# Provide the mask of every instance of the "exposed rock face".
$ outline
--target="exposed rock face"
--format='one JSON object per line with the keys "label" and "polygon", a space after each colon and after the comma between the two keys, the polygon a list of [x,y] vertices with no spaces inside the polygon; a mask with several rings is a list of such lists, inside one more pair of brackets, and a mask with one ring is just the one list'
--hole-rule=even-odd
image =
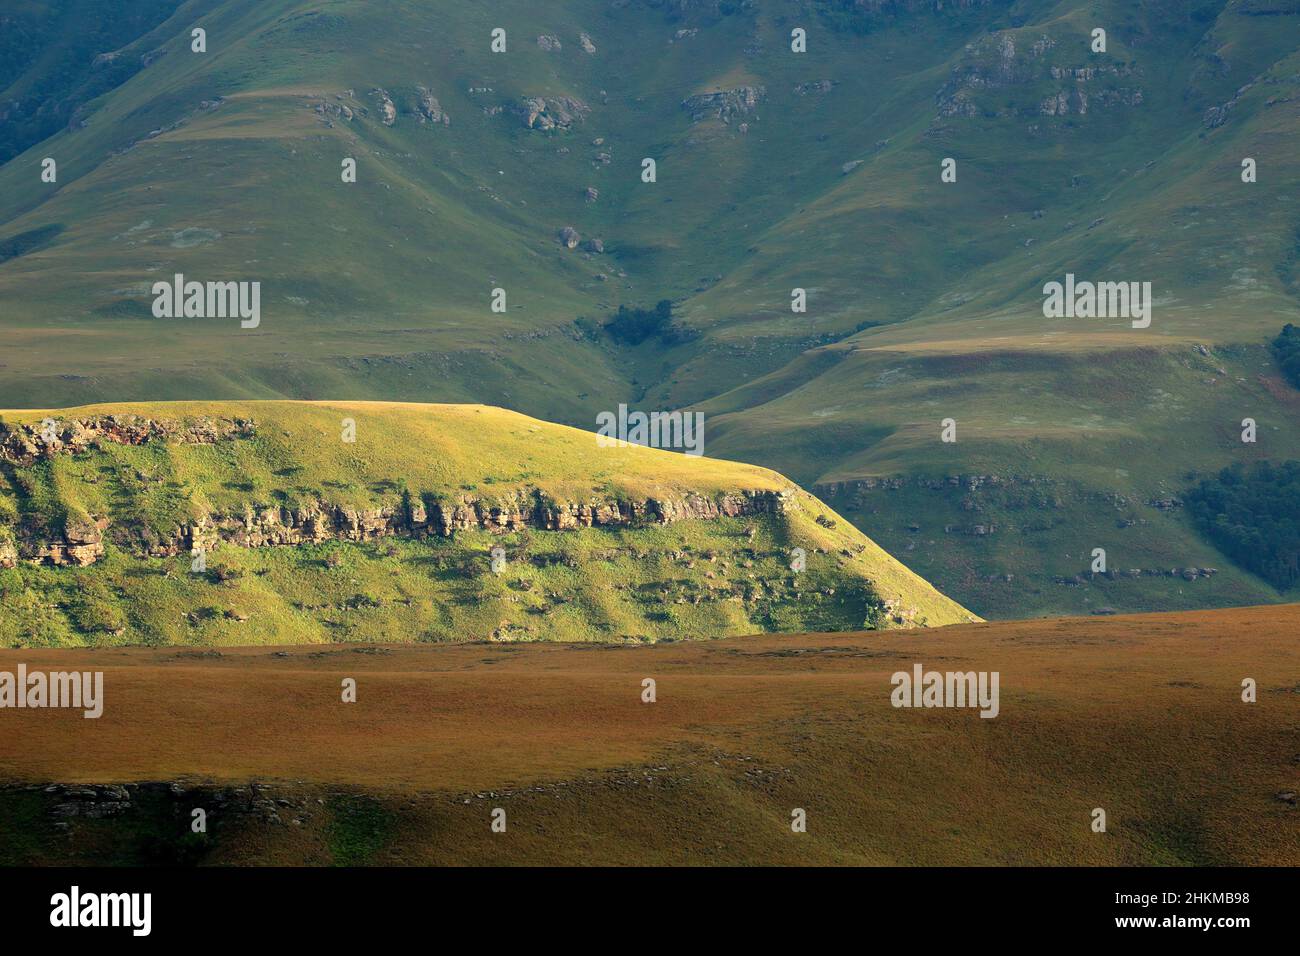
{"label": "exposed rock face", "polygon": [[[333,102],[326,97],[314,103],[309,100],[308,105],[317,115],[323,124],[331,128],[335,118],[350,122],[354,119],[354,110],[344,100],[351,97],[351,90],[345,94],[336,94]],[[217,109],[224,100],[219,97],[216,101],[212,101],[211,106],[207,100],[203,101],[200,108],[209,109]],[[359,107],[364,114],[364,107]]]}
{"label": "exposed rock face", "polygon": [[421,86],[416,88],[418,99],[417,114],[421,123],[428,122],[445,126],[450,126],[450,117],[442,108],[439,102],[426,87]]}
{"label": "exposed rock face", "polygon": [[1242,96],[1254,86],[1253,81],[1238,89],[1232,98],[1220,106],[1212,107],[1207,110],[1203,120],[1204,126],[1208,129],[1214,129],[1223,125],[1226,121],[1229,113],[1238,102]]}
{"label": "exposed rock face", "polygon": [[381,119],[384,125],[391,126],[395,124],[397,116],[397,110],[393,101],[387,91],[381,88],[378,88],[372,91],[372,95],[379,99],[379,107]]}
{"label": "exposed rock face", "polygon": [[571,250],[576,248],[579,244],[581,240],[579,233],[571,226],[565,226],[558,231],[558,238],[562,245]]}
{"label": "exposed rock face", "polygon": [[954,67],[949,80],[937,95],[940,116],[975,116],[978,110],[971,96],[977,91],[1004,88],[1033,81],[1041,72],[1041,67],[1033,61],[1039,60],[1056,45],[1056,40],[1043,35],[1023,54],[1017,55],[1016,37],[1009,32],[1003,31],[980,39],[966,46],[962,62]]}
{"label": "exposed rock face", "polygon": [[[492,501],[469,497],[451,501],[430,495],[409,498],[403,503],[353,509],[317,500],[294,508],[247,503],[240,513],[213,513],[161,536],[148,531],[114,536],[124,549],[142,556],[177,556],[199,546],[209,549],[221,544],[243,547],[287,546],[330,541],[364,541],[393,536],[417,538],[444,537],[471,530],[504,533],[523,530],[562,531],[595,527],[626,527],[669,524],[680,521],[786,513],[794,491],[749,491],[708,496],[689,493],[674,499],[556,501],[534,490]],[[20,541],[17,549],[0,539],[0,567],[11,567],[19,559],[39,564],[88,566],[103,556],[108,518],[69,521],[60,539]]]}
{"label": "exposed rock face", "polygon": [[590,107],[580,100],[568,96],[550,97],[527,96],[520,99],[510,110],[519,117],[528,128],[546,131],[556,129],[567,129],[576,123],[583,121],[590,114]]}
{"label": "exposed rock face", "polygon": [[[194,803],[215,807],[227,818],[269,825],[300,825],[312,818],[316,805],[301,791],[283,786],[274,791],[268,784],[256,783],[240,787],[194,787],[184,781],[116,784],[53,784],[43,788],[44,798],[54,828],[68,834],[78,831],[85,820],[97,820],[141,813],[140,807],[161,806],[168,815],[186,814]],[[205,651],[200,656],[221,656],[220,651]],[[356,648],[357,651],[373,651],[377,648]]]}
{"label": "exposed rock face", "polygon": [[354,510],[320,502],[299,508],[247,506],[242,515],[215,515],[180,532],[168,549],[168,554],[218,540],[244,547],[252,547],[332,540],[358,541],[395,535],[450,537],[457,532],[475,530],[499,534],[527,529],[558,531],[595,527],[624,527],[786,512],[792,491],[725,494],[713,498],[689,494],[682,498],[564,502],[553,501],[536,492],[496,501],[468,498],[452,501],[416,497],[401,505]]}
{"label": "exposed rock face", "polygon": [[1036,476],[973,475],[953,475],[942,478],[914,477],[910,476],[869,477],[848,481],[821,483],[815,486],[816,492],[820,497],[831,497],[880,490],[897,490],[912,487],[934,490],[945,488],[972,490],[985,487],[1049,484],[1052,479]]}
{"label": "exposed rock face", "polygon": [[245,419],[217,419],[205,417],[185,422],[151,419],[130,415],[110,415],[64,421],[54,420],[34,425],[11,425],[0,422],[0,461],[23,466],[61,454],[76,454],[107,443],[133,445],[162,440],[186,444],[212,444],[218,441],[252,437],[255,433],[255,422]]}
{"label": "exposed rock face", "polygon": [[[1091,64],[1079,67],[1065,67],[1047,64],[1047,54],[1057,47],[1057,39],[1044,34],[1031,40],[1011,31],[999,31],[967,45],[960,63],[954,67],[949,79],[936,95],[939,117],[973,117],[983,114],[999,116],[1051,116],[1084,115],[1092,108],[1142,105],[1144,92],[1138,87],[1118,87],[1090,88],[1091,84],[1136,76],[1141,70],[1128,64]],[[982,109],[975,101],[981,92],[1011,89],[1022,86],[1029,99],[1019,106]],[[1048,83],[1061,85],[1043,97],[1041,87]]]}
{"label": "exposed rock face", "polygon": [[766,93],[765,87],[743,86],[733,89],[694,95],[683,100],[681,106],[691,113],[693,123],[708,119],[717,119],[728,123],[732,117],[750,115],[765,97]]}
{"label": "exposed rock face", "polygon": [[1110,580],[1150,577],[1180,578],[1188,582],[1212,577],[1218,573],[1217,568],[1187,567],[1186,568],[1150,569],[1137,568],[1109,570],[1105,572],[1086,572],[1072,576],[1055,575],[1052,581],[1059,585],[1075,587],[1087,585],[1094,578],[1103,578]]}
{"label": "exposed rock face", "polygon": [[[524,530],[563,531],[585,528],[664,525],[687,520],[711,520],[726,517],[784,514],[793,498],[793,491],[728,493],[712,497],[690,494],[680,498],[559,502],[534,492],[494,501],[471,498],[449,501],[428,496],[414,497],[402,504],[353,509],[318,501],[298,507],[246,505],[240,514],[214,514],[174,530],[168,537],[130,549],[152,557],[176,556],[199,546],[209,550],[221,544],[242,547],[288,546],[329,541],[364,541],[396,536],[415,538],[450,537],[461,531],[504,533]],[[34,562],[90,564],[103,554],[102,537],[108,521],[97,524],[94,541],[37,546],[24,558]]]}
{"label": "exposed rock face", "polygon": [[1089,91],[1079,88],[1072,90],[1062,90],[1044,99],[1040,105],[1039,113],[1046,116],[1087,115],[1090,106],[1108,107],[1117,105],[1134,106],[1142,105],[1143,99],[1142,89],[1103,90],[1096,91],[1090,96]]}
{"label": "exposed rock face", "polygon": [[583,503],[550,501],[537,494],[498,502],[468,499],[457,502],[424,501],[412,502],[404,508],[350,512],[345,509],[321,510],[313,523],[317,534],[329,532],[319,519],[333,520],[334,536],[349,540],[399,533],[426,534],[448,537],[458,531],[478,530],[499,533],[529,529],[560,531],[580,528],[664,524],[685,520],[700,520],[784,512],[789,496],[778,493],[725,494],[717,498],[691,495],[678,499],[646,499],[642,501],[595,500]]}
{"label": "exposed rock face", "polygon": [[60,540],[33,542],[20,550],[21,558],[31,563],[61,566],[73,565],[81,567],[89,566],[104,555],[104,533],[109,525],[108,518],[77,520],[69,518]]}

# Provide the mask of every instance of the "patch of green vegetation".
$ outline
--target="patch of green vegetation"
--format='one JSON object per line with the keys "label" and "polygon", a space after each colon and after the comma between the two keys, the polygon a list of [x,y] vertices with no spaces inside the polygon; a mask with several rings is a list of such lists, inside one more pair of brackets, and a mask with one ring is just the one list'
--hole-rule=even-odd
{"label": "patch of green vegetation", "polygon": [[624,345],[639,345],[653,338],[666,345],[679,344],[690,340],[692,336],[690,331],[673,324],[672,300],[664,299],[659,301],[653,309],[631,308],[621,304],[615,315],[604,325],[604,329],[613,340]]}
{"label": "patch of green vegetation", "polygon": [[52,224],[23,232],[0,241],[0,264],[40,249],[50,244],[64,231],[63,224]]}
{"label": "patch of green vegetation", "polygon": [[1271,344],[1271,350],[1284,376],[1295,388],[1300,388],[1300,328],[1288,322]]}
{"label": "patch of green vegetation", "polygon": [[0,792],[0,866],[28,866],[46,864],[50,861],[47,854],[48,828],[48,805],[39,790],[5,787]]}
{"label": "patch of green vegetation", "polygon": [[378,852],[390,842],[395,832],[395,816],[378,800],[364,794],[333,795],[327,802],[327,808],[332,815],[328,830],[329,847],[335,866],[361,866],[370,863]]}
{"label": "patch of green vegetation", "polygon": [[1300,461],[1287,461],[1280,464],[1264,461],[1250,467],[1240,464],[1224,469],[1214,478],[1203,480],[1186,494],[1187,507],[1199,529],[1236,563],[1265,579],[1282,591],[1290,590],[1300,578]]}

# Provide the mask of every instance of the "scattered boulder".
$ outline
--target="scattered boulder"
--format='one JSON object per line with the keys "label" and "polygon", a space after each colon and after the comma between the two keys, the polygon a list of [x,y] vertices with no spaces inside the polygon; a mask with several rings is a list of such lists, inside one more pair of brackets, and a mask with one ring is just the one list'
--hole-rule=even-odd
{"label": "scattered boulder", "polygon": [[537,44],[543,51],[550,52],[559,52],[562,48],[561,42],[557,37],[550,35],[539,35],[537,38]]}
{"label": "scattered boulder", "polygon": [[583,243],[583,247],[587,252],[595,254],[604,254],[604,248],[603,241],[598,238],[592,238]]}
{"label": "scattered boulder", "polygon": [[421,124],[428,122],[445,126],[450,126],[450,117],[442,108],[439,102],[426,87],[420,86],[415,89],[419,100],[417,110],[417,115]]}
{"label": "scattered boulder", "polygon": [[588,54],[596,54],[596,48],[588,33],[583,32],[579,34],[579,43],[583,50]]}
{"label": "scattered boulder", "polygon": [[795,88],[795,94],[803,96],[830,92],[834,85],[834,82],[830,80],[821,80],[798,84]]}
{"label": "scattered boulder", "polygon": [[394,126],[397,116],[397,110],[393,101],[386,90],[380,88],[376,88],[371,95],[377,97],[380,102],[379,106],[380,110],[381,119],[384,125],[389,126]]}
{"label": "scattered boulder", "polygon": [[558,233],[558,238],[562,245],[571,250],[577,248],[581,240],[579,233],[571,226],[565,226],[560,229]]}
{"label": "scattered boulder", "polygon": [[589,186],[583,190],[583,195],[586,202],[595,202],[599,196],[599,192],[595,187]]}

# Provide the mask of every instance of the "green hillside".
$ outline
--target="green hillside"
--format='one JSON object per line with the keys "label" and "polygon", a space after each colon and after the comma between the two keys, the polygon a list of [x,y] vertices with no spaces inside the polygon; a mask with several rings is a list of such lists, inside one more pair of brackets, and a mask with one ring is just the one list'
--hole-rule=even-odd
{"label": "green hillside", "polygon": [[[1296,390],[1282,380],[1266,346],[1299,312],[1300,3],[1294,0],[572,0],[547,6],[507,0],[486,7],[447,0],[123,0],[129,15],[104,28],[106,0],[68,0],[56,52],[34,58],[19,38],[42,35],[47,6],[13,4],[0,54],[0,113],[14,112],[0,192],[0,406],[183,399],[359,399],[490,403],[591,430],[596,414],[626,401],[648,409],[699,408],[710,422],[707,453],[773,467],[821,495],[946,592],[984,616],[1197,607],[1275,601],[1287,595],[1218,552],[1180,507],[1184,491],[1236,461],[1300,458]],[[262,282],[262,322],[153,318],[151,285],[179,273],[196,280]],[[1152,325],[1134,330],[1127,318],[1044,318],[1042,286],[1069,273],[1095,281],[1151,282]],[[601,328],[621,307],[647,308],[673,300],[675,331],[631,345]],[[1096,547],[1131,577],[1086,574]],[[1259,423],[1257,444],[1238,441],[1245,417]],[[942,419],[957,420],[957,443],[939,442]],[[58,161],[57,183],[40,181],[43,158]],[[206,30],[207,52],[190,52],[193,28]],[[791,52],[793,29],[807,30],[807,53]],[[807,290],[807,312],[790,311],[794,288]],[[341,181],[343,159],[357,159],[357,182]],[[490,51],[495,27],[506,30],[507,52]],[[941,181],[943,159],[956,159],[956,182]],[[1255,160],[1257,182],[1242,182],[1242,159]],[[492,312],[492,289],[506,290],[506,311]],[[655,183],[640,178],[645,157],[657,161]],[[1106,29],[1106,52],[1089,47],[1096,27]]]}
{"label": "green hillside", "polygon": [[811,496],[767,469],[632,446],[599,447],[591,434],[490,407],[372,403],[243,402],[121,405],[4,413],[0,426],[0,646],[563,640],[647,641],[786,631],[937,625],[974,619]]}

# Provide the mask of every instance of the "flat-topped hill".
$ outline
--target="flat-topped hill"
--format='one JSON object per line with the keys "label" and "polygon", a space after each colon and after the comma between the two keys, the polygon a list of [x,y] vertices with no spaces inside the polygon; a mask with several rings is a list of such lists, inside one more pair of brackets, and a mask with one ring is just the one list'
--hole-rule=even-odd
{"label": "flat-topped hill", "polygon": [[687,638],[772,630],[829,629],[946,624],[972,618],[816,499],[775,472],[752,466],[630,445],[601,447],[594,434],[491,407],[360,402],[215,402],[105,405],[2,413],[0,446],[0,644],[198,643]]}

